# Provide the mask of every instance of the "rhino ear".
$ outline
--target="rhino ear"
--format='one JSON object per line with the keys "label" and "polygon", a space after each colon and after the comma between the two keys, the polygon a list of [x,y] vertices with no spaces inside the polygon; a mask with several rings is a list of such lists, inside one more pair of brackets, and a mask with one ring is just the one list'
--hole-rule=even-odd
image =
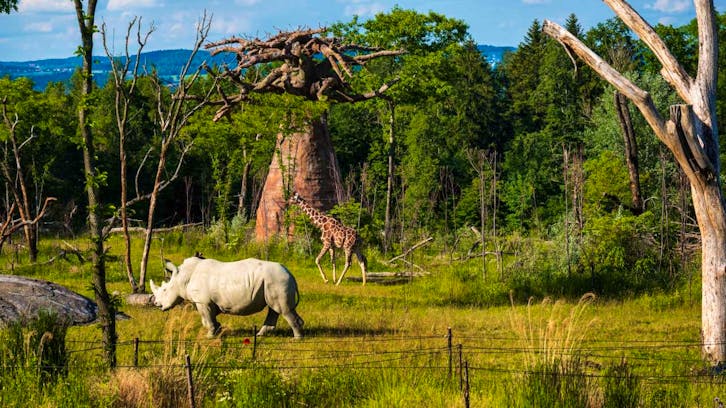
{"label": "rhino ear", "polygon": [[171,273],[172,277],[178,272],[178,270],[177,266],[172,263],[171,261],[167,260],[165,260],[165,270]]}

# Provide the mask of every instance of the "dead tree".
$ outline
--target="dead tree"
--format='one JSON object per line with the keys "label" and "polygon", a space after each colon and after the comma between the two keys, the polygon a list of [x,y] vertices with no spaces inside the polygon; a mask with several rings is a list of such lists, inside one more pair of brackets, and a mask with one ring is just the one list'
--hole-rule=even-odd
{"label": "dead tree", "polygon": [[[131,240],[128,228],[127,203],[128,198],[127,187],[127,169],[126,148],[127,128],[132,100],[137,90],[137,81],[139,77],[140,57],[150,35],[155,29],[153,24],[143,36],[141,30],[141,19],[134,18],[128,25],[126,30],[124,54],[123,58],[117,58],[107,45],[107,34],[106,23],[102,24],[101,33],[104,50],[111,64],[111,70],[115,94],[114,104],[116,124],[119,134],[120,200],[119,216],[124,234],[125,249],[124,254],[126,274],[134,294],[139,290],[133,271],[131,259]],[[133,62],[129,51],[130,37],[135,26],[137,49]]]}
{"label": "dead tree", "polygon": [[151,77],[156,96],[157,120],[157,132],[161,136],[158,147],[158,160],[152,190],[147,196],[149,203],[142,256],[139,275],[138,292],[145,293],[145,282],[152,237],[153,236],[155,212],[159,193],[177,176],[184,156],[192,145],[188,144],[182,148],[181,155],[172,178],[165,178],[167,156],[173,145],[177,142],[182,130],[188,123],[189,119],[207,103],[212,93],[216,88],[216,78],[202,95],[191,95],[190,91],[199,78],[203,70],[202,66],[192,69],[192,61],[206,39],[211,26],[211,19],[205,13],[198,23],[195,43],[185,65],[180,72],[179,79],[169,96],[168,89],[158,76],[152,75]]}
{"label": "dead tree", "polygon": [[718,131],[716,125],[716,95],[718,52],[718,19],[712,0],[694,0],[698,26],[699,48],[697,75],[692,78],[675,58],[654,30],[628,3],[622,0],[603,0],[616,14],[653,52],[663,67],[661,73],[665,80],[673,87],[685,104],[670,106],[670,119],[664,119],[657,109],[649,93],[643,90],[606,62],[565,29],[553,22],[545,20],[542,28],[545,33],[558,41],[570,52],[574,53],[634,104],[639,109],[659,140],[663,142],[672,153],[690,182],[693,202],[701,236],[702,264],[702,348],[704,357],[713,364],[726,363],[726,206],[720,185],[720,164]]}
{"label": "dead tree", "polygon": [[43,205],[33,219],[15,219],[14,214],[17,207],[17,203],[13,203],[8,210],[5,216],[5,218],[0,225],[0,251],[1,251],[5,243],[16,232],[22,228],[25,228],[30,225],[35,226],[44,217],[48,207],[50,204],[56,201],[56,197],[47,197],[45,200]]}
{"label": "dead tree", "polygon": [[[215,121],[230,113],[234,107],[248,100],[249,96],[254,93],[290,94],[312,101],[325,101],[335,103],[357,102],[377,97],[386,91],[394,81],[382,84],[378,89],[363,93],[355,91],[348,80],[353,77],[356,66],[363,66],[369,61],[380,57],[402,55],[402,50],[385,50],[344,43],[339,39],[324,36],[326,28],[317,28],[278,33],[264,40],[234,37],[206,45],[212,54],[229,53],[236,56],[237,63],[236,67],[223,67],[220,72],[209,68],[210,74],[226,79],[237,88],[237,94],[229,95],[219,88],[220,99],[213,103],[221,106],[214,117]],[[265,240],[282,232],[283,215],[286,205],[284,194],[285,177],[289,177],[291,183],[287,188],[294,189],[311,202],[313,206],[321,210],[327,210],[342,198],[342,185],[336,159],[328,131],[326,115],[321,116],[311,115],[305,118],[293,118],[290,128],[303,129],[290,135],[279,132],[276,147],[257,211],[256,236],[258,240]],[[257,66],[267,67],[265,76],[251,80],[246,78],[246,71]],[[283,170],[291,174],[283,175]]]}
{"label": "dead tree", "polygon": [[631,211],[636,215],[641,214],[644,209],[640,185],[638,153],[637,141],[628,106],[628,101],[619,91],[614,91],[614,100],[616,111],[623,135],[625,150],[625,158],[630,180],[630,186],[632,201]]}
{"label": "dead tree", "polygon": [[[27,179],[25,174],[28,170],[23,163],[22,149],[35,138],[34,127],[31,126],[30,133],[24,140],[18,136],[18,126],[20,119],[17,113],[9,112],[7,97],[4,97],[1,102],[2,108],[2,119],[8,131],[8,137],[3,147],[3,158],[0,162],[0,170],[19,215],[29,256],[31,262],[36,262],[38,253],[38,221],[45,212],[45,205],[55,200],[46,201],[42,211],[38,211],[35,203],[29,192]],[[37,196],[37,200],[42,199]]]}

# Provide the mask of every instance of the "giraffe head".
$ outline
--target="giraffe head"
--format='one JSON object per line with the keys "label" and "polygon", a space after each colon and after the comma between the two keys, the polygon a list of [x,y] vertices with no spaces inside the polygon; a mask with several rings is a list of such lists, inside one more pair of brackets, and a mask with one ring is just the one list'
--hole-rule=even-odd
{"label": "giraffe head", "polygon": [[297,204],[303,201],[302,197],[295,191],[293,191],[292,194],[289,199],[288,202],[293,204]]}

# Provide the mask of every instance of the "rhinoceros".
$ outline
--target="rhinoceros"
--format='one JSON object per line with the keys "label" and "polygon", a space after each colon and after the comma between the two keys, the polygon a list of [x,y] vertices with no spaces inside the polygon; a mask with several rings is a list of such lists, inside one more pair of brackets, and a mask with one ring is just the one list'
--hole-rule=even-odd
{"label": "rhinoceros", "polygon": [[252,258],[231,262],[223,262],[196,256],[185,259],[178,267],[166,260],[165,267],[171,274],[171,278],[157,287],[152,280],[150,284],[154,297],[154,304],[165,311],[186,300],[194,303],[200,315],[203,326],[208,329],[209,338],[216,336],[220,330],[220,325],[216,318],[218,314],[248,315],[260,312],[267,306],[268,312],[264,324],[256,335],[261,336],[274,329],[280,314],[284,317],[292,329],[295,339],[303,336],[302,327],[304,323],[296,311],[299,295],[296,281],[292,274],[281,264]]}

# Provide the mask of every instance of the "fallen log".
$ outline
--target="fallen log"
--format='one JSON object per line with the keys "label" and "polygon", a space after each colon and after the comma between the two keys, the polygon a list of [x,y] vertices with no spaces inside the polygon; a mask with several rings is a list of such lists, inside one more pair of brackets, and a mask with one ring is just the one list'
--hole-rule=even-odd
{"label": "fallen log", "polygon": [[[193,223],[189,224],[184,224],[171,227],[159,228],[154,228],[154,232],[169,232],[173,231],[202,225],[202,223]],[[145,232],[147,228],[143,227],[129,227],[128,230],[130,232]],[[109,233],[118,233],[123,232],[123,227],[114,227],[109,230]]]}
{"label": "fallen log", "polygon": [[137,293],[133,293],[128,295],[127,295],[125,299],[127,304],[129,305],[145,307],[148,306],[154,306],[154,301],[153,294]]}
{"label": "fallen log", "polygon": [[[425,272],[369,272],[367,275],[367,282],[372,282],[387,285],[402,284],[411,282],[415,278],[424,276],[430,274]],[[346,279],[348,280],[358,282],[362,281],[362,277],[358,276],[351,276]]]}
{"label": "fallen log", "polygon": [[413,251],[427,244],[433,240],[433,237],[429,237],[425,239],[414,245],[405,251],[401,254],[391,259],[386,263],[390,263],[389,264],[406,257],[408,255]]}

